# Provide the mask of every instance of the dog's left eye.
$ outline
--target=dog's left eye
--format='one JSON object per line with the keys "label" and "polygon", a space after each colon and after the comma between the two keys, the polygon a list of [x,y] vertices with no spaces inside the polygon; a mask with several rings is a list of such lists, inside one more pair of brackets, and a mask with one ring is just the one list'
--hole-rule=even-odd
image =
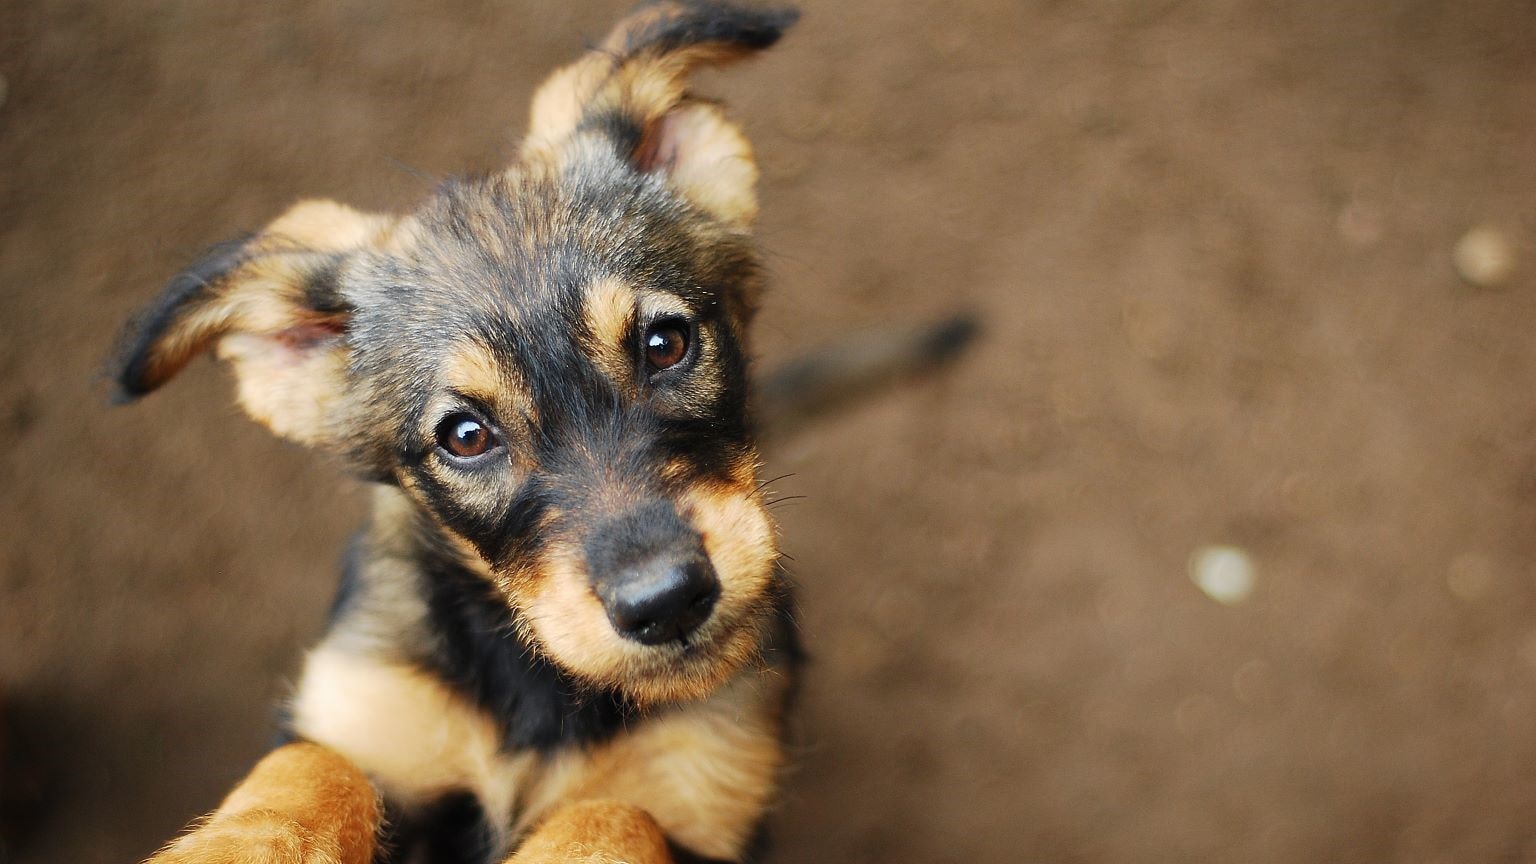
{"label": "dog's left eye", "polygon": [[438,446],[452,456],[462,459],[471,459],[485,454],[496,446],[497,438],[489,427],[471,414],[462,412],[448,415],[438,426],[436,432]]}
{"label": "dog's left eye", "polygon": [[676,366],[687,357],[691,332],[687,322],[680,319],[665,319],[651,324],[645,332],[643,341],[647,366],[653,371],[662,371]]}

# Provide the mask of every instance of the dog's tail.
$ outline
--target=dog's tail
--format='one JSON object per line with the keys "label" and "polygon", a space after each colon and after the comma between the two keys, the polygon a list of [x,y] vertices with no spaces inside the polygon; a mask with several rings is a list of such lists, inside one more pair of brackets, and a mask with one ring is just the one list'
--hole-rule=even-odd
{"label": "dog's tail", "polygon": [[536,93],[524,154],[554,154],[573,136],[590,129],[618,139],[635,162],[645,169],[668,156],[656,150],[658,121],[686,101],[688,77],[697,67],[727,63],[772,46],[800,15],[793,7],[755,7],[711,0],[664,0],[645,4],[617,24],[608,37],[579,60],[555,73]]}
{"label": "dog's tail", "polygon": [[820,417],[873,396],[898,383],[938,369],[957,357],[975,337],[979,328],[974,318],[968,314],[921,327],[865,332],[790,361],[765,377],[757,390],[758,423],[763,440],[776,440],[795,434]]}

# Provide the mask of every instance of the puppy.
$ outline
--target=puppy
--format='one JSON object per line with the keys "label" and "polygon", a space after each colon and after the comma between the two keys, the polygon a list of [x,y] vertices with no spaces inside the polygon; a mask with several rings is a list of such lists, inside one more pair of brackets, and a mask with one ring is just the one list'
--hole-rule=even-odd
{"label": "puppy", "polygon": [[516,164],[494,175],[449,181],[409,215],[367,214],[330,201],[303,201],[254,234],[219,246],[177,279],[126,331],[116,383],[124,400],[150,393],[207,350],[229,363],[244,410],[278,435],[335,456],[372,486],[372,517],[353,543],[328,632],[308,655],[284,724],[287,742],[263,759],[216,811],[154,857],[155,862],[557,861],[738,861],[749,851],[784,762],[783,715],[798,665],[791,604],[760,485],[748,376],[748,329],[759,303],[760,273],[751,240],[757,172],[748,141],[717,105],[689,95],[688,73],[772,46],[797,14],[701,0],[674,0],[641,7],[601,44],[542,84]]}

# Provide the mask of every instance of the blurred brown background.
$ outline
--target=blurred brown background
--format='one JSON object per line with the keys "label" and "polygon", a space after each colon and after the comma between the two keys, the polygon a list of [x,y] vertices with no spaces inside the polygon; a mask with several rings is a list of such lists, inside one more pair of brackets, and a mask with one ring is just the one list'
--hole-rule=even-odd
{"label": "blurred brown background", "polygon": [[[762,234],[776,286],[759,333],[769,361],[861,328],[979,310],[986,340],[947,373],[840,417],[772,454],[781,493],[809,497],[778,512],[803,590],[812,666],[800,718],[799,766],[774,819],[778,862],[1518,861],[1536,858],[1536,258],[1536,5],[1529,1],[989,0],[950,4],[820,0],[781,47],[750,66],[705,80],[750,128],[764,165]],[[629,5],[486,0],[225,3],[4,0],[0,24],[0,686],[19,764],[3,780],[23,806],[5,841],[15,862],[133,862],[211,805],[267,745],[273,701],[322,622],[343,540],[360,517],[360,496],[333,471],[238,416],[222,373],[206,362],[140,406],[109,410],[96,376],[118,324],[202,246],[260,225],[299,196],[330,196],[367,208],[408,208],[438,175],[497,167],[511,151],[533,86]],[[1242,549],[1254,577],[1218,603],[1190,578],[1190,558],[1211,545]]]}

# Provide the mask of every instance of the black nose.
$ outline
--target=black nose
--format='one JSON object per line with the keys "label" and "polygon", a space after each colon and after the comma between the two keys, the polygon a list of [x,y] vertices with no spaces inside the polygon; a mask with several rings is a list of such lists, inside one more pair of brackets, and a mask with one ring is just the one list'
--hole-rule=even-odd
{"label": "black nose", "polygon": [[624,637],[649,645],[656,645],[683,640],[709,617],[720,592],[720,586],[712,567],[707,560],[695,557],[680,561],[670,556],[660,556],[631,569],[620,578],[611,581],[599,592],[613,626]]}

